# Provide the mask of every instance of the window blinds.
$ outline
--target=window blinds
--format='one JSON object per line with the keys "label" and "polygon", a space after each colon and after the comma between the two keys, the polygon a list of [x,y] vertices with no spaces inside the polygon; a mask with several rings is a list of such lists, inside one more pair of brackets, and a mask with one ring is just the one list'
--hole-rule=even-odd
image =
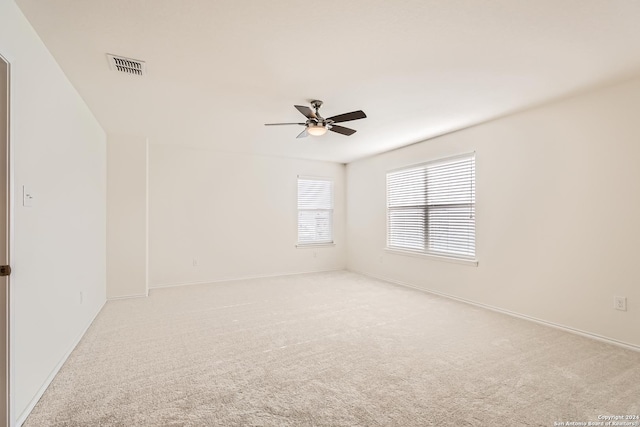
{"label": "window blinds", "polygon": [[388,234],[387,239],[388,248],[470,259],[475,257],[475,155],[466,155],[387,173]]}
{"label": "window blinds", "polygon": [[329,180],[323,179],[298,178],[298,245],[304,245],[333,243],[332,230],[333,202],[333,182]]}

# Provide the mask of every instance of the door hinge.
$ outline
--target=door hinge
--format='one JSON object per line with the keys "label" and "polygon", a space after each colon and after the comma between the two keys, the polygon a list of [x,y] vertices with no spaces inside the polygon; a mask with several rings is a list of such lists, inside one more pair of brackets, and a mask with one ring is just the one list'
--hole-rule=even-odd
{"label": "door hinge", "polygon": [[11,267],[8,265],[0,265],[0,276],[9,276],[11,273]]}

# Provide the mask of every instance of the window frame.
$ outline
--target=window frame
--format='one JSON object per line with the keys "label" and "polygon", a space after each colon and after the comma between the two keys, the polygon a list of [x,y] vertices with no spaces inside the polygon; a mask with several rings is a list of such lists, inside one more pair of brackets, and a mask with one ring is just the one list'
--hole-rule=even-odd
{"label": "window frame", "polygon": [[[335,246],[334,225],[335,195],[335,183],[333,178],[320,176],[298,175],[296,179],[296,248],[314,248]],[[329,224],[330,241],[314,242],[300,242],[300,211],[313,212],[329,212]],[[300,180],[309,181],[324,181],[330,183],[330,197],[331,207],[330,209],[320,208],[315,209],[303,208],[304,209],[299,208],[300,190]]]}
{"label": "window frame", "polygon": [[[477,230],[476,199],[477,181],[475,172],[476,168],[476,151],[472,152],[439,158],[423,162],[415,163],[392,169],[387,171],[385,175],[385,187],[386,233],[385,252],[392,254],[402,255],[422,258],[426,258],[458,264],[478,266],[477,253]],[[473,255],[469,256],[462,254],[434,251],[430,251],[428,247],[428,240],[429,236],[426,222],[428,215],[428,205],[425,201],[424,209],[425,213],[424,250],[415,250],[408,248],[393,247],[389,245],[390,233],[390,213],[391,209],[389,205],[389,176],[393,173],[415,169],[426,169],[430,166],[435,166],[440,164],[468,158],[473,159],[474,170],[473,171],[473,194],[474,194],[472,206],[473,212],[473,221],[474,251]],[[460,203],[460,205],[469,205],[469,203]],[[428,186],[425,182],[425,191]]]}

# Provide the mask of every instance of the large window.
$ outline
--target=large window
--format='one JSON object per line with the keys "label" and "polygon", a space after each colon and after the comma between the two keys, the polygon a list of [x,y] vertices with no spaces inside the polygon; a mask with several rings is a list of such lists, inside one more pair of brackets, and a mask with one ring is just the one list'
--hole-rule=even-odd
{"label": "large window", "polygon": [[387,174],[387,196],[388,226],[387,247],[392,249],[466,259],[475,259],[475,155],[466,155],[432,162],[400,170],[392,171]]}
{"label": "large window", "polygon": [[329,244],[333,243],[333,183],[330,179],[298,177],[298,245],[308,245]]}

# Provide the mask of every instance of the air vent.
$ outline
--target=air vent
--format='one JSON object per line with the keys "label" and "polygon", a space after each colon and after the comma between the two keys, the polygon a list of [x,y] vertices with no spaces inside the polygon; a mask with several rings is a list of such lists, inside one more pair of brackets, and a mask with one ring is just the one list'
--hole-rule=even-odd
{"label": "air vent", "polygon": [[109,58],[110,68],[113,70],[129,74],[142,76],[146,74],[146,65],[144,61],[123,57],[107,54],[108,60]]}

